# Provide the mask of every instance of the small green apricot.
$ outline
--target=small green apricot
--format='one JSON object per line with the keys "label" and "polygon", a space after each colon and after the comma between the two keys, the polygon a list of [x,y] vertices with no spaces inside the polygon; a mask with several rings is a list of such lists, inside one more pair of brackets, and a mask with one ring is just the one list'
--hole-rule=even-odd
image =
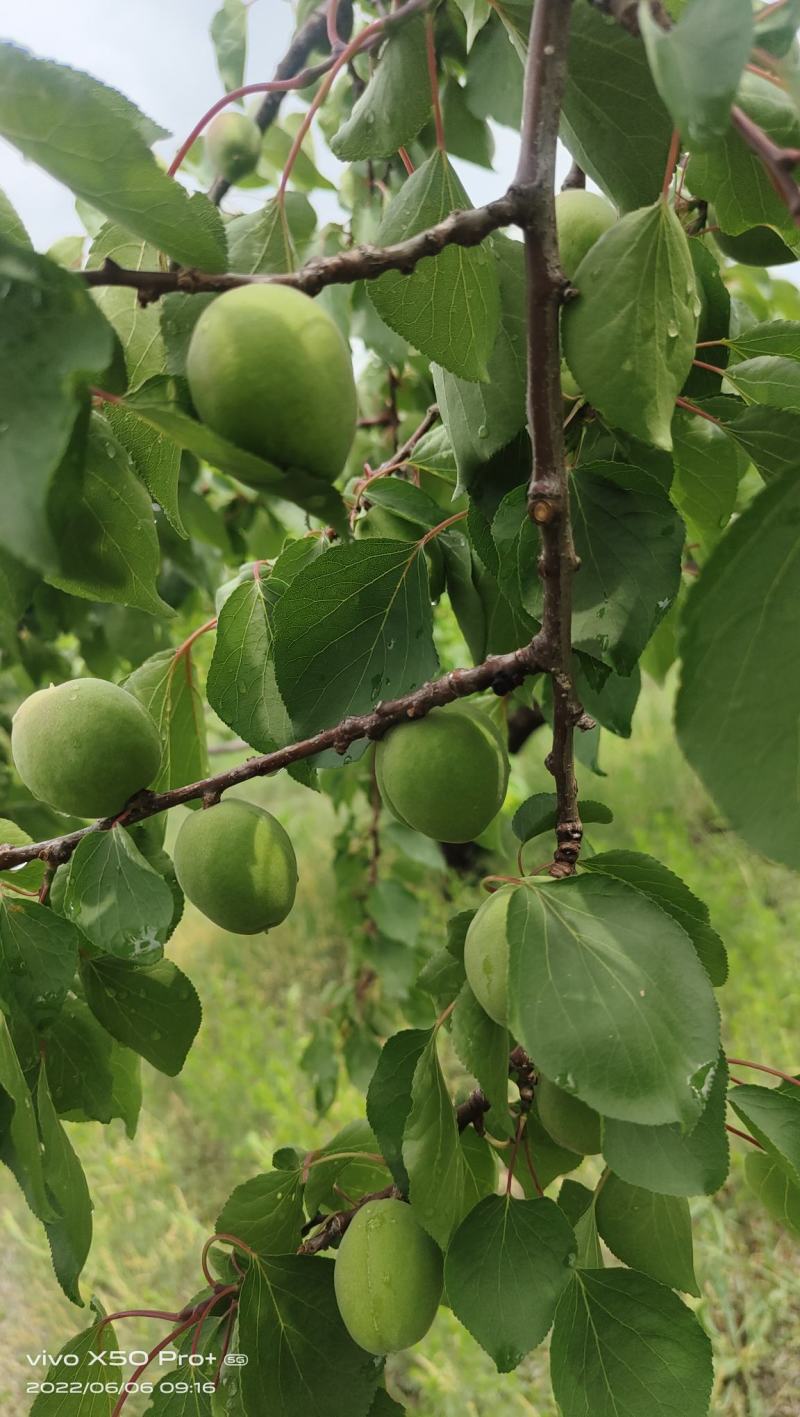
{"label": "small green apricot", "polygon": [[568,189],[557,194],[555,201],[560,264],[568,280],[573,280],[581,261],[600,237],[616,223],[618,215],[611,203],[601,195],[581,189]]}
{"label": "small green apricot", "polygon": [[229,110],[218,114],[209,126],[206,135],[206,151],[214,171],[231,183],[235,183],[255,169],[261,153],[262,135],[256,123],[245,114]]}
{"label": "small green apricot", "polygon": [[507,915],[511,898],[518,887],[512,884],[501,887],[484,901],[471,922],[465,940],[464,963],[467,980],[473,993],[486,1014],[496,1022],[504,1026],[508,1025],[508,966],[509,954],[507,934]]}
{"label": "small green apricot", "polygon": [[560,1145],[578,1154],[591,1155],[599,1153],[602,1147],[602,1124],[600,1114],[576,1097],[565,1091],[547,1078],[540,1075],[536,1088],[536,1099],[539,1118],[548,1134]]}
{"label": "small green apricot", "polygon": [[298,873],[296,858],[290,838],[276,818],[258,805],[232,798],[208,809],[192,812],[182,824],[175,844],[174,863],[178,881],[188,899],[208,918],[226,930],[240,934],[257,934],[283,922],[294,904]]}
{"label": "small green apricot", "polygon": [[468,710],[459,705],[444,709],[435,709],[417,723],[402,724],[390,730],[376,747],[376,776],[383,803],[400,821],[434,840],[449,842],[473,841],[489,824],[503,805],[508,781],[508,759],[496,729],[480,710]]}
{"label": "small green apricot", "polygon": [[124,689],[105,680],[84,678],[39,690],[23,702],[12,720],[11,751],[19,776],[35,797],[62,812],[82,817],[105,817],[115,815],[135,792],[151,785],[158,773],[161,759],[161,743],[155,723],[138,700]]}
{"label": "small green apricot", "polygon": [[[355,524],[354,534],[356,539],[385,539],[405,541],[418,541],[424,534],[424,529],[407,520],[398,514],[378,505],[373,505]],[[444,560],[441,548],[435,538],[425,546],[431,600],[437,600],[443,592],[445,581]]]}
{"label": "small green apricot", "polygon": [[201,420],[212,430],[238,446],[286,470],[297,469],[332,482],[343,469],[356,431],[356,394],[349,348],[339,329],[322,305],[293,288],[275,285],[243,286],[220,295],[205,309],[194,327],[187,356],[187,376],[193,403]]}
{"label": "small green apricot", "polygon": [[410,1206],[397,1199],[370,1200],[358,1210],[343,1237],[336,1256],[334,1275],[335,1294],[342,1319],[353,1340],[368,1352],[378,1355],[401,1351],[420,1341],[430,1328],[441,1300],[443,1281],[443,1261],[438,1247],[418,1223]]}

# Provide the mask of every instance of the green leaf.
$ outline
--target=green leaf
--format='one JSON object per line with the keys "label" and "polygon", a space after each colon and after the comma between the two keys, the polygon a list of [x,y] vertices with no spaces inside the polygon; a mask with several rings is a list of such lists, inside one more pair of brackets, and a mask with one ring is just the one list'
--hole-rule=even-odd
{"label": "green leaf", "polygon": [[162,876],[152,868],[123,827],[116,826],[109,830],[84,837],[71,858],[62,911],[99,950],[120,958],[144,963],[162,954],[161,947],[169,935],[174,909],[172,892]]}
{"label": "green leaf", "polygon": [[109,363],[113,349],[113,332],[79,279],[43,258],[0,239],[0,288],[3,292],[3,320],[0,332],[0,456],[4,472],[0,487],[0,542],[18,559],[39,570],[51,571],[57,568],[58,558],[48,515],[48,495],[53,475],[66,452],[79,409],[85,402],[84,385],[98,379]]}
{"label": "green leaf", "polygon": [[800,1236],[800,1188],[792,1180],[785,1167],[768,1155],[760,1152],[752,1152],[745,1157],[745,1177],[750,1188],[767,1210],[771,1216],[796,1236]]}
{"label": "green leaf", "polygon": [[242,1370],[242,1393],[247,1417],[258,1417],[267,1410],[285,1417],[365,1417],[371,1406],[378,1375],[374,1359],[357,1346],[349,1336],[340,1317],[334,1293],[333,1262],[316,1257],[293,1255],[252,1261],[242,1284],[239,1308],[239,1345],[250,1361]]}
{"label": "green leaf", "polygon": [[673,420],[673,439],[674,475],[670,495],[682,518],[704,538],[715,542],[729,522],[735,508],[740,472],[740,455],[723,430],[708,420],[680,412]]}
{"label": "green leaf", "polygon": [[116,1040],[140,1054],[154,1067],[172,1077],[179,1073],[200,1025],[202,1013],[200,1002],[191,982],[171,961],[163,960],[151,966],[138,967],[127,961],[107,956],[83,961],[82,974],[87,1002],[98,1020]]}
{"label": "green leaf", "polygon": [[521,243],[498,235],[493,241],[500,295],[500,324],[487,363],[488,382],[470,382],[435,364],[432,369],[435,392],[445,428],[455,454],[461,484],[467,487],[483,465],[505,446],[526,423],[526,338],[524,249]]}
{"label": "green leaf", "polygon": [[388,476],[376,480],[369,486],[369,502],[386,508],[411,523],[420,531],[432,529],[445,519],[442,507],[417,486],[398,477]]}
{"label": "green leaf", "polygon": [[158,594],[156,580],[160,567],[160,552],[150,496],[133,470],[125,448],[115,439],[107,423],[97,415],[93,415],[83,468],[64,469],[56,481],[50,503],[57,526],[59,568],[46,579],[66,593],[93,600],[124,604],[162,617],[174,613]]}
{"label": "green leaf", "polygon": [[667,160],[673,123],[656,90],[643,46],[620,26],[586,3],[572,7],[567,83],[562,114],[562,137],[581,167],[623,211],[631,211],[652,201],[658,196]]}
{"label": "green leaf", "polygon": [[407,1411],[400,1404],[394,1401],[383,1388],[376,1393],[374,1401],[369,1410],[369,1417],[397,1417]]}
{"label": "green leaf", "polygon": [[92,1203],[82,1166],[57,1115],[49,1090],[45,1066],[42,1061],[37,1086],[37,1109],[42,1141],[45,1184],[60,1218],[45,1225],[50,1246],[54,1270],[64,1293],[73,1303],[82,1304],[79,1286],[79,1278],[91,1247],[92,1233]]}
{"label": "green leaf", "polygon": [[[512,830],[519,841],[524,843],[556,828],[558,818],[556,793],[537,793],[528,798],[517,810],[512,821]],[[581,800],[578,806],[583,824],[596,823],[609,824],[614,820],[613,813],[605,804],[591,800]]]}
{"label": "green leaf", "polygon": [[725,1182],[729,1168],[729,1147],[725,1128],[727,1069],[722,1062],[716,1070],[703,1114],[693,1129],[686,1134],[678,1124],[662,1126],[639,1125],[608,1119],[604,1120],[603,1153],[610,1168],[629,1183],[667,1195],[686,1196],[716,1193]]}
{"label": "green leaf", "polygon": [[186,538],[188,534],[182,518],[179,496],[179,479],[181,467],[181,450],[171,438],[124,409],[112,404],[107,404],[104,416],[112,431],[116,440],[126,450],[135,471],[152,496],[160,505],[170,523],[181,537]]}
{"label": "green leaf", "polygon": [[671,424],[676,400],[693,364],[700,303],[687,238],[673,210],[661,199],[652,206],[630,213],[608,230],[590,250],[576,271],[574,282],[581,296],[569,302],[562,315],[564,350],[569,367],[587,399],[614,425],[667,452],[672,449]]}
{"label": "green leaf", "polygon": [[587,857],[582,863],[583,869],[603,873],[625,882],[654,902],[680,925],[689,937],[712,983],[719,988],[726,982],[728,971],[727,955],[722,940],[710,924],[708,908],[696,897],[679,877],[652,856],[634,851],[618,850]]}
{"label": "green leaf", "polygon": [[521,887],[513,894],[508,911],[511,1030],[549,1077],[605,1116],[651,1125],[676,1121],[691,1125],[702,1113],[704,1083],[719,1054],[719,1017],[711,985],[684,930],[650,900],[621,881],[607,877],[583,875],[562,882]]}
{"label": "green leaf", "polygon": [[464,1167],[464,1185],[461,1218],[466,1217],[485,1197],[496,1194],[498,1176],[497,1153],[487,1139],[470,1126],[460,1134],[460,1146]]}
{"label": "green leaf", "polygon": [[304,1196],[305,1211],[311,1218],[318,1212],[331,1213],[342,1208],[342,1194],[355,1197],[383,1189],[390,1181],[385,1164],[380,1160],[369,1159],[380,1156],[377,1140],[366,1120],[359,1119],[348,1123],[316,1154],[308,1173]]}
{"label": "green leaf", "polygon": [[260,753],[268,753],[292,741],[293,734],[287,711],[277,686],[273,657],[273,632],[267,596],[267,582],[257,570],[237,587],[225,602],[219,614],[214,652],[206,687],[208,702],[224,723]]}
{"label": "green leaf", "polygon": [[7,43],[0,46],[0,131],[19,151],[127,231],[151,243],[178,262],[214,273],[226,269],[225,237],[221,217],[206,197],[198,193],[191,196],[159,167],[147,144],[164,132],[154,128],[126,98],[80,71],[37,58],[25,50]]}
{"label": "green leaf", "polygon": [[[110,286],[95,288],[94,298],[120,338],[124,350],[129,388],[135,388],[149,377],[164,372],[165,354],[160,325],[160,316],[157,302],[142,307],[135,290]],[[137,270],[158,270],[158,251],[156,247],[134,239],[126,229],[113,223],[105,223],[90,249],[87,265],[91,269],[102,266],[105,260],[110,259],[123,268]]]}
{"label": "green leaf", "polygon": [[595,1204],[596,1194],[580,1183],[569,1179],[562,1182],[559,1192],[558,1205],[563,1210],[574,1230],[577,1247],[576,1265],[582,1269],[603,1269],[603,1257],[598,1235]]}
{"label": "green leaf", "polygon": [[[45,867],[43,861],[35,860],[21,867],[17,867],[7,871],[0,872],[0,884],[7,884],[38,891],[42,883]],[[0,818],[0,841],[3,845],[16,846],[29,845],[32,840],[31,836],[14,822],[6,818]],[[2,578],[0,574],[0,588],[2,585]]]}
{"label": "green leaf", "polygon": [[487,168],[492,169],[495,146],[493,134],[487,121],[476,117],[469,107],[467,92],[454,76],[448,75],[445,80],[441,103],[446,148],[451,157],[459,157]]}
{"label": "green leaf", "polygon": [[454,1002],[465,981],[463,959],[455,959],[447,948],[441,948],[432,955],[423,967],[417,978],[417,986],[430,996],[434,1002],[436,1016]]}
{"label": "green leaf", "polygon": [[[428,357],[463,379],[487,379],[487,362],[494,345],[499,323],[499,288],[493,253],[489,247],[466,248],[448,246],[436,257],[423,258],[411,275],[390,271],[368,285],[369,297],[384,322]],[[442,221],[451,211],[468,209],[471,204],[458,177],[445,155],[437,151],[408,179],[388,209],[377,234],[377,243],[383,246],[402,241]]]}
{"label": "green leaf", "polygon": [[215,52],[219,73],[227,92],[243,86],[247,43],[247,7],[243,0],[223,0],[221,8],[213,15],[210,26],[210,34]]}
{"label": "green leaf", "polygon": [[[729,126],[726,136],[704,150],[692,152],[686,175],[686,182],[694,197],[705,199],[714,206],[717,222],[726,233],[737,235],[755,225],[773,225],[793,248],[797,243],[797,231],[785,204],[773,186],[765,166],[733,127]],[[800,117],[791,98],[785,91],[760,75],[744,72],[735,100],[778,146],[796,147],[800,142]]]}
{"label": "green leaf", "polygon": [[800,589],[800,480],[789,474],[768,485],[739,517],[716,548],[690,592],[683,615],[682,676],[676,707],[676,730],[685,755],[737,832],[759,852],[791,866],[800,866],[800,798],[789,787],[800,778],[800,755],[796,710],[800,697],[800,659],[785,652],[792,638]]}
{"label": "green leaf", "polygon": [[553,1321],[558,1301],[571,1279],[575,1250],[574,1232],[558,1207],[551,1199],[517,1200],[508,1197],[489,1196],[470,1212],[451,1240],[445,1260],[445,1287],[453,1312],[492,1358],[499,1372],[510,1372],[544,1339]]}
{"label": "green leaf", "polygon": [[431,114],[431,98],[426,66],[425,19],[420,15],[412,18],[388,37],[369,83],[355,104],[350,115],[330,141],[330,147],[336,157],[347,162],[394,157],[399,148],[407,146],[418,134]]}
{"label": "green leaf", "polygon": [[782,408],[777,409],[765,402],[736,411],[735,403],[724,415],[724,430],[748,461],[752,461],[766,482],[773,481],[783,476],[796,478],[800,462],[797,443],[800,436],[800,411]]}
{"label": "green leaf", "polygon": [[452,1017],[451,1029],[453,1045],[460,1060],[476,1080],[492,1105],[486,1117],[486,1123],[491,1135],[507,1137],[514,1135],[514,1122],[508,1109],[508,1063],[510,1042],[507,1029],[496,1023],[481,1008],[468,984],[464,983],[458,995]]}
{"label": "green leaf", "polygon": [[389,1038],[383,1048],[367,1092],[366,1103],[367,1116],[382,1153],[398,1185],[405,1193],[408,1189],[408,1175],[403,1160],[403,1133],[412,1102],[412,1086],[416,1067],[432,1035],[430,1029],[406,1029]]}
{"label": "green leaf", "polygon": [[4,1008],[11,1014],[21,1013],[35,1029],[44,1028],[56,1017],[71,986],[77,964],[80,939],[78,930],[39,902],[10,895],[0,897],[0,999]]}
{"label": "green leaf", "polygon": [[301,506],[319,519],[341,524],[343,511],[340,495],[330,484],[299,469],[283,470],[253,454],[240,449],[191,416],[180,403],[178,386],[172,378],[154,378],[123,400],[122,406],[147,424],[170,437],[176,444],[229,476]]}
{"label": "green leaf", "polygon": [[693,1265],[692,1225],[688,1201],[684,1198],[665,1196],[631,1185],[611,1173],[599,1190],[596,1205],[597,1225],[601,1236],[612,1252],[629,1267],[638,1270],[669,1287],[699,1296]]}
{"label": "green leaf", "polygon": [[466,43],[467,53],[471,50],[477,36],[492,16],[492,9],[487,0],[455,0],[465,19],[467,28]]}
{"label": "green leaf", "polygon": [[305,246],[313,234],[316,224],[316,215],[307,197],[299,192],[286,192],[283,203],[272,197],[260,211],[233,218],[227,228],[231,269],[250,274],[282,274],[295,270],[299,263],[298,248]]}
{"label": "green leaf", "polygon": [[[113,1325],[105,1323],[100,1330],[99,1321],[68,1341],[57,1356],[57,1360],[47,1369],[46,1382],[54,1385],[63,1380],[65,1371],[69,1373],[69,1380],[86,1386],[87,1391],[81,1394],[75,1411],[78,1417],[110,1417],[118,1398],[116,1394],[106,1390],[106,1383],[99,1383],[101,1391],[90,1391],[96,1379],[98,1369],[92,1355],[104,1350],[112,1351],[119,1348]],[[56,1392],[39,1391],[30,1410],[30,1417],[63,1417],[66,1410],[64,1397]],[[70,1357],[70,1364],[66,1368],[63,1359]],[[71,1355],[78,1359],[76,1364]]]}
{"label": "green leaf", "polygon": [[468,108],[478,119],[485,120],[492,119],[519,132],[522,118],[523,70],[519,54],[512,43],[505,26],[493,15],[477,38],[468,68],[465,96]]}
{"label": "green leaf", "polygon": [[34,1214],[44,1222],[57,1219],[57,1214],[46,1191],[40,1136],[32,1098],[5,1017],[0,1014],[0,1088],[5,1092],[13,1105],[13,1110],[0,1154],[16,1177]]}
{"label": "green leaf", "polygon": [[332,547],[325,555],[305,566],[285,592],[275,612],[275,667],[278,687],[299,738],[320,731],[347,716],[371,711],[379,700],[406,694],[433,676],[438,664],[432,638],[432,619],[425,560],[418,544],[376,539]]}
{"label": "green leaf", "polygon": [[21,247],[32,249],[32,244],[29,236],[21,219],[10,201],[4,192],[0,190],[0,238]]}
{"label": "green leaf", "polygon": [[758,23],[755,28],[755,35],[759,47],[780,58],[788,54],[796,39],[797,31],[800,26],[800,0],[790,0],[779,7],[760,5],[758,12]]}
{"label": "green leaf", "polygon": [[107,1124],[117,1117],[124,1121],[129,1137],[135,1135],[141,1100],[139,1057],[116,1043],[95,1019],[85,1002],[76,998],[68,998],[46,1037],[46,1054],[50,1091],[58,1114],[72,1121],[96,1121]]}
{"label": "green leaf", "polygon": [[647,4],[640,3],[638,12],[641,31],[656,86],[678,129],[693,150],[725,135],[735,94],[754,41],[753,10],[751,0],[690,0],[676,25],[666,31],[659,25]]}
{"label": "green leaf", "polygon": [[382,934],[388,938],[400,941],[412,948],[416,945],[423,917],[423,902],[399,880],[385,879],[377,882],[370,889],[366,899],[367,912]]}
{"label": "green leaf", "polygon": [[800,322],[785,320],[775,320],[753,325],[730,336],[725,343],[744,361],[763,356],[777,356],[788,359],[800,360]]}
{"label": "green leaf", "polygon": [[417,1218],[442,1249],[446,1249],[449,1239],[463,1212],[464,1186],[464,1166],[454,1108],[439,1063],[437,1049],[437,1031],[433,1031],[419,1058],[413,1076],[411,1107],[405,1122],[401,1155],[409,1178],[409,1198]]}
{"label": "green leaf", "polygon": [[800,412],[800,362],[792,356],[775,356],[761,355],[735,364],[725,375],[738,393],[750,403],[763,404],[776,408]]}
{"label": "green leaf", "polygon": [[564,1417],[676,1417],[707,1417],[713,1374],[711,1343],[693,1313],[672,1293],[646,1276],[629,1270],[578,1270],[574,1285],[564,1294],[557,1311],[551,1346],[551,1376],[554,1395]]}
{"label": "green leaf", "polygon": [[633,727],[633,717],[641,692],[641,671],[638,663],[629,675],[618,674],[612,671],[600,682],[598,676],[590,677],[585,661],[579,665],[576,677],[576,686],[578,697],[587,713],[601,725],[616,735],[625,738],[630,738]]}
{"label": "green leaf", "polygon": [[[226,1298],[222,1297],[214,1312],[202,1323],[202,1343],[192,1351],[196,1331],[189,1329],[164,1351],[165,1361],[173,1353],[177,1353],[177,1365],[156,1383],[145,1417],[212,1417],[218,1409],[212,1405],[215,1396],[213,1388],[227,1331]],[[212,1296],[207,1289],[194,1298],[193,1302],[210,1301]],[[229,1417],[229,1409],[223,1405],[218,1410]],[[224,1365],[220,1371],[225,1375],[226,1369]],[[242,1408],[235,1409],[241,1417]]]}
{"label": "green leaf", "polygon": [[215,1223],[215,1232],[233,1234],[260,1254],[282,1254],[294,1251],[300,1242],[300,1233],[303,1222],[303,1188],[300,1171],[273,1171],[253,1178],[235,1188],[225,1203]]}
{"label": "green leaf", "polygon": [[729,1093],[729,1100],[733,1108],[770,1157],[788,1170],[793,1185],[800,1186],[800,1087],[788,1084],[783,1087],[769,1088],[752,1085],[737,1086]]}
{"label": "green leaf", "polygon": [[139,666],[126,680],[124,687],[136,697],[148,711],[158,727],[162,743],[162,761],[158,777],[153,785],[155,790],[165,790],[199,780],[207,774],[207,759],[203,702],[197,683],[194,663],[190,653],[167,649],[156,653]]}

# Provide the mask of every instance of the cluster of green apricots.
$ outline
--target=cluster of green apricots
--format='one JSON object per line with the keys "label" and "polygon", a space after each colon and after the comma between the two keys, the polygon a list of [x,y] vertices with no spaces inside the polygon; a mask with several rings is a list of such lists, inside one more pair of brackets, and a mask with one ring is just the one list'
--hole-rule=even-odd
{"label": "cluster of green apricots", "polygon": [[[122,686],[87,677],[37,691],[22,704],[13,719],[11,744],[17,773],[36,798],[71,816],[114,819],[133,795],[152,784],[160,771],[161,745],[156,725],[142,704]],[[480,708],[459,704],[432,711],[423,721],[393,727],[376,747],[376,772],[384,804],[400,821],[438,841],[469,841],[483,832],[502,807],[508,780],[508,761],[500,732]],[[224,929],[241,934],[256,934],[282,923],[293,906],[298,878],[296,857],[288,834],[272,814],[251,802],[233,798],[188,815],[179,829],[174,850],[175,873],[187,897],[202,913]]]}

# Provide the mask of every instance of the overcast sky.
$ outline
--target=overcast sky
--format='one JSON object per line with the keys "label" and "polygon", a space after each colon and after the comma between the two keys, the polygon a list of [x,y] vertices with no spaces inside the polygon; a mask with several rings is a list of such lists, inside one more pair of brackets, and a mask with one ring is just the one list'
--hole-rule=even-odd
{"label": "overcast sky", "polygon": [[[160,148],[168,156],[222,90],[207,29],[221,0],[30,0],[13,8],[13,19],[2,24],[2,37],[26,46],[38,55],[81,68],[118,89],[175,136]],[[37,248],[44,250],[58,237],[81,232],[70,192],[22,157],[0,138],[0,185],[21,215]],[[276,62],[285,51],[293,27],[289,0],[255,0],[249,12],[249,42],[246,83],[272,77]],[[508,129],[497,129],[496,173],[457,163],[471,198],[477,204],[503,193],[515,166],[517,139]],[[329,155],[320,165],[334,181],[343,168]],[[257,193],[242,195],[241,204],[251,206],[260,199]]]}

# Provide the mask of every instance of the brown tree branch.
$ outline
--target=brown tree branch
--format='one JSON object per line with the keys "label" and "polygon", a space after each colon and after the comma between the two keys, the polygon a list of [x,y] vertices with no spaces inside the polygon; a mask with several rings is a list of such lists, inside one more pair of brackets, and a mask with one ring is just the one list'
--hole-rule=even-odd
{"label": "brown tree branch", "polygon": [[327,1218],[321,1228],[313,1235],[299,1246],[297,1253],[304,1255],[313,1255],[331,1246],[343,1235],[358,1212],[364,1205],[373,1200],[400,1199],[402,1195],[396,1186],[391,1185],[379,1191],[362,1196],[356,1205],[346,1211],[337,1212]]}
{"label": "brown tree branch", "polygon": [[206,273],[193,268],[148,271],[126,269],[107,258],[102,266],[79,273],[89,287],[124,287],[138,290],[141,304],[147,304],[169,293],[199,294],[218,293],[246,285],[269,284],[289,285],[314,297],[326,286],[374,279],[392,269],[409,275],[423,258],[438,255],[449,245],[476,247],[497,229],[522,221],[525,195],[512,188],[504,196],[482,207],[451,213],[434,227],[385,248],[366,244],[348,248],[330,256],[314,258],[294,272],[284,274]]}
{"label": "brown tree branch", "polygon": [[528,495],[529,516],[539,527],[542,547],[540,570],[543,582],[542,631],[553,667],[552,678],[554,709],[553,748],[546,762],[555,779],[557,798],[557,844],[551,874],[572,874],[580,850],[582,829],[579,815],[573,745],[574,728],[582,713],[572,679],[572,581],[579,564],[575,553],[570,514],[568,478],[563,431],[563,409],[560,376],[559,312],[568,286],[559,263],[554,194],[556,152],[561,104],[566,80],[571,0],[539,0],[533,13],[526,78],[521,152],[515,183],[526,195],[525,239],[527,282],[528,416],[533,452],[533,463]]}
{"label": "brown tree branch", "polygon": [[348,717],[333,727],[265,755],[255,756],[225,772],[164,792],[143,791],[134,797],[121,814],[55,838],[22,846],[0,845],[0,871],[40,858],[55,866],[67,861],[85,836],[98,830],[109,830],[114,824],[130,825],[187,802],[204,799],[212,804],[226,789],[257,777],[267,776],[331,748],[342,755],[356,740],[380,738],[391,726],[423,717],[432,709],[490,688],[503,695],[530,675],[550,669],[547,646],[539,634],[527,645],[506,654],[491,656],[477,666],[455,670],[401,698],[381,703],[369,714]]}

